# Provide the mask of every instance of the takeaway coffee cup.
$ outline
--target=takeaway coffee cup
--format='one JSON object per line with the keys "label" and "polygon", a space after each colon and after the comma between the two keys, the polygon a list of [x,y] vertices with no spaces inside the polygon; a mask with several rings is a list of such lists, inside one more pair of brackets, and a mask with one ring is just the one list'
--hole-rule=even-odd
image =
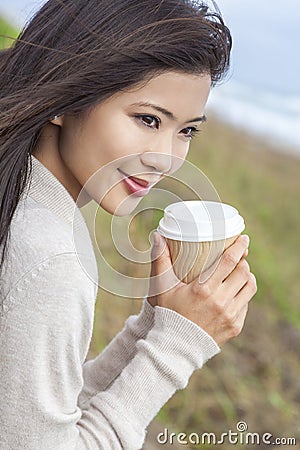
{"label": "takeaway coffee cup", "polygon": [[189,283],[202,273],[207,271],[213,267],[220,257],[225,249],[231,245],[245,228],[244,220],[236,209],[229,205],[223,203],[208,201],[198,201],[193,200],[174,203],[166,207],[163,218],[160,221],[157,230],[161,235],[165,237],[168,245],[175,274],[182,282]]}

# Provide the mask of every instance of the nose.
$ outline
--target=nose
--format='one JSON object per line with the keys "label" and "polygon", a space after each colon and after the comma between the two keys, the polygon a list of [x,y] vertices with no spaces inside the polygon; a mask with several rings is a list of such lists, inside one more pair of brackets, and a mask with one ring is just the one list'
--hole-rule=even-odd
{"label": "nose", "polygon": [[141,160],[144,165],[150,167],[156,171],[163,174],[169,173],[172,168],[173,162],[173,141],[172,136],[168,135],[163,136],[165,137],[161,136],[156,141],[151,143],[146,151],[141,154]]}
{"label": "nose", "polygon": [[151,167],[151,169],[162,174],[171,174],[176,171],[181,167],[184,162],[188,152],[189,147],[189,143],[184,145],[181,143],[173,142],[172,138],[167,138],[163,140],[161,139],[157,141],[156,145],[151,145],[150,149],[142,153],[140,157],[142,162],[146,166]]}
{"label": "nose", "polygon": [[143,153],[142,152],[141,158],[142,164],[146,166],[151,167],[152,171],[154,168],[155,172],[157,172],[163,174],[167,173],[171,170],[172,164],[172,154],[168,153],[158,152],[148,151]]}

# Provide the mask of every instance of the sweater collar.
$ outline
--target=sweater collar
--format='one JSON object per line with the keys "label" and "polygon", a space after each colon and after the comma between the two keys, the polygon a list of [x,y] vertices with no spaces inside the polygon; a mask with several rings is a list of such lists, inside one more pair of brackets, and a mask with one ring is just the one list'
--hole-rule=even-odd
{"label": "sweater collar", "polygon": [[31,155],[32,171],[27,194],[33,199],[43,205],[70,225],[74,225],[74,217],[83,219],[82,215],[74,200],[62,184],[35,156]]}

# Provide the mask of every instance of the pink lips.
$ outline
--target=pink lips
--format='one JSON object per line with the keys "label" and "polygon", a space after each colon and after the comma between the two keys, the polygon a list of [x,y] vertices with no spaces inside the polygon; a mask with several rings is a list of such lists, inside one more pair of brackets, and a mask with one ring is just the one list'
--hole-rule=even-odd
{"label": "pink lips", "polygon": [[149,183],[144,180],[139,180],[138,178],[132,177],[131,177],[127,175],[119,169],[118,169],[124,182],[131,193],[135,194],[137,196],[141,197],[146,195],[149,193],[151,186]]}

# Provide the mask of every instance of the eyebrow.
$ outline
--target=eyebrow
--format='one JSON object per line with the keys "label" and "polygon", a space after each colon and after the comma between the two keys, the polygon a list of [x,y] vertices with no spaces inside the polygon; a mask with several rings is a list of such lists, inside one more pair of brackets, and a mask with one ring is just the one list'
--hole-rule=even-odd
{"label": "eyebrow", "polygon": [[[174,115],[173,113],[158,105],[153,104],[151,103],[143,102],[140,102],[132,104],[132,106],[146,107],[150,107],[160,112],[170,119],[174,121],[178,121],[178,120]],[[207,120],[207,118],[204,114],[203,116],[194,118],[189,120],[185,121],[185,123],[194,122],[206,122]]]}

